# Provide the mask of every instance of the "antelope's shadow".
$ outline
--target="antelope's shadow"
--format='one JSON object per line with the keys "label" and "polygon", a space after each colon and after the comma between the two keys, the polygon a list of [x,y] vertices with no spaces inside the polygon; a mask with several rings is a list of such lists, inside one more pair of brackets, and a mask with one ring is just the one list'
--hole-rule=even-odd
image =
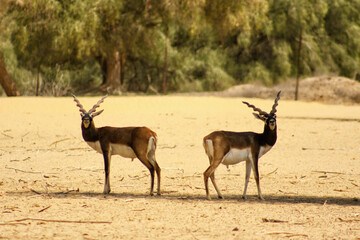
{"label": "antelope's shadow", "polygon": [[194,194],[182,195],[178,193],[165,193],[159,196],[157,195],[151,196],[147,194],[140,194],[127,192],[106,194],[101,193],[89,192],[42,192],[21,191],[7,192],[5,194],[11,196],[26,197],[33,195],[43,195],[52,198],[65,198],[74,199],[85,198],[92,199],[90,198],[107,199],[145,199],[159,199],[171,201],[206,201],[215,203],[240,202],[252,203],[271,204],[299,204],[303,203],[319,205],[326,205],[353,206],[360,206],[360,198],[348,197],[324,196],[289,195],[264,195],[265,201],[259,200],[256,195],[248,195],[246,199],[242,199],[240,195],[224,195],[225,199],[219,199],[213,195],[213,199],[211,201],[207,200],[205,195]]}

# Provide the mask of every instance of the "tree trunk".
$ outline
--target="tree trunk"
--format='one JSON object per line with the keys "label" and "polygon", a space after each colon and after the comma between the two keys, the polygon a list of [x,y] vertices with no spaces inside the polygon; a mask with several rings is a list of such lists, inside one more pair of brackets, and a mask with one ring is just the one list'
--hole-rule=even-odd
{"label": "tree trunk", "polygon": [[3,61],[2,53],[0,51],[0,84],[3,88],[7,96],[20,96],[20,92],[18,90],[15,83],[7,71],[5,65]]}
{"label": "tree trunk", "polygon": [[121,53],[120,66],[120,85],[122,86],[124,84],[125,80],[125,69],[126,55],[125,53]]}
{"label": "tree trunk", "polygon": [[107,66],[106,62],[103,56],[101,54],[100,56],[96,56],[96,59],[100,66],[102,77],[102,85],[105,85],[106,83]]}
{"label": "tree trunk", "polygon": [[115,93],[121,93],[120,84],[120,56],[118,51],[113,51],[108,54],[106,60],[106,72],[107,70],[106,77],[106,85],[111,88],[111,91]]}
{"label": "tree trunk", "polygon": [[37,67],[36,80],[36,88],[35,95],[38,96],[39,96],[40,80],[40,66]]}
{"label": "tree trunk", "polygon": [[167,28],[166,35],[165,49],[164,56],[164,67],[163,78],[163,82],[162,86],[163,94],[166,94],[167,92],[167,69],[168,53],[168,48],[169,36],[169,32]]}
{"label": "tree trunk", "polygon": [[299,100],[298,99],[299,80],[300,76],[300,71],[301,57],[302,41],[302,28],[300,28],[299,41],[297,56],[297,70],[296,79],[295,96],[295,101]]}

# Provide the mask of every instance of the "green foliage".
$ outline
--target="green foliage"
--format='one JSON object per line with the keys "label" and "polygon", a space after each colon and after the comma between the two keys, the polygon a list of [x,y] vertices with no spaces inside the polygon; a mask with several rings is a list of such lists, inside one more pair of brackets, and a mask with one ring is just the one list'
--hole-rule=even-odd
{"label": "green foliage", "polygon": [[271,83],[271,74],[269,70],[263,65],[259,62],[256,62],[248,66],[248,68],[247,73],[244,80],[246,82],[254,82],[258,81],[261,82],[266,85],[270,85]]}
{"label": "green foliage", "polygon": [[[116,52],[122,55],[124,65],[121,86],[124,91],[147,91],[150,85],[158,91],[162,90],[163,79],[166,65],[167,87],[169,91],[206,91],[221,90],[238,83],[259,82],[270,85],[295,76],[297,71],[297,59],[299,59],[299,74],[304,75],[335,73],[352,78],[360,68],[360,0],[320,0],[316,1],[292,0],[223,1],[217,0],[185,1],[165,0],[74,0],[70,1],[52,0],[24,0],[20,1],[7,1],[7,7],[0,11],[0,49],[3,53],[8,69],[23,94],[34,94],[37,74],[39,73],[41,95],[65,95],[72,91],[77,91],[94,88],[105,82],[107,65]],[[167,60],[165,63],[165,51],[167,51]]]}

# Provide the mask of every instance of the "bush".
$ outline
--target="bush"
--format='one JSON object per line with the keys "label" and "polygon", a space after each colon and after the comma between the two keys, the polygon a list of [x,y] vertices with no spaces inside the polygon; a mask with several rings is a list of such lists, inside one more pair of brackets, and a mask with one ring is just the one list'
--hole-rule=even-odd
{"label": "bush", "polygon": [[222,69],[218,67],[213,67],[207,71],[206,77],[203,82],[203,89],[206,91],[218,91],[223,90],[230,87],[235,84],[235,82],[233,78],[229,75]]}
{"label": "bush", "polygon": [[247,73],[244,79],[245,82],[260,82],[267,86],[271,85],[272,83],[272,78],[271,73],[264,65],[259,62],[256,62],[250,65]]}

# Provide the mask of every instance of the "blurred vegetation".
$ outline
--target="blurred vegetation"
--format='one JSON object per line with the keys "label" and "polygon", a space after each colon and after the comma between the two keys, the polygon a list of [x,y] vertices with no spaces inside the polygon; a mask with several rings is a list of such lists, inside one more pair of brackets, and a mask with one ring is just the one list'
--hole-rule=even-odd
{"label": "blurred vegetation", "polygon": [[296,76],[298,72],[302,76],[308,76],[324,74],[336,74],[352,78],[360,72],[360,0],[258,0],[254,1],[188,0],[16,0],[0,0],[0,48],[7,69],[23,95],[51,95],[56,96],[67,95],[72,92],[81,93],[105,91],[109,86],[114,93],[130,91],[151,93],[158,92],[168,92],[207,91],[222,90],[235,84],[256,82],[271,85]]}

